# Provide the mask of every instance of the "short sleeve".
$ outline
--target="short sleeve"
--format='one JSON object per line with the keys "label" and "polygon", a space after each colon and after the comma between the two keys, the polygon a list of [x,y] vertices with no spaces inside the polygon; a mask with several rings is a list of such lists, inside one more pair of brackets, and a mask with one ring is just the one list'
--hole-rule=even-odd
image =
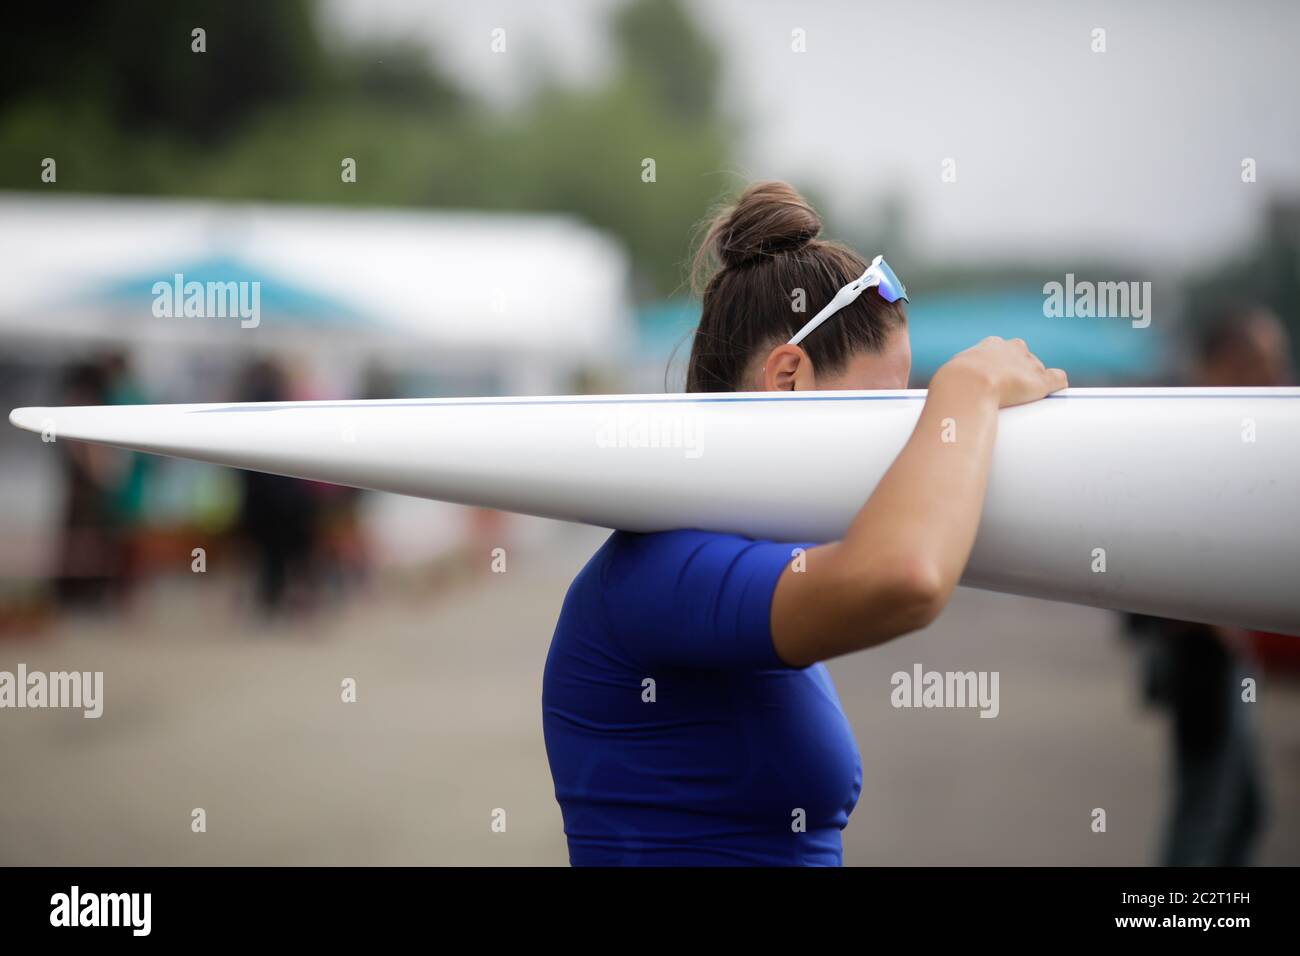
{"label": "short sleeve", "polygon": [[608,623],[627,653],[644,666],[747,670],[786,668],[773,647],[770,620],[772,595],[779,577],[801,545],[752,540],[740,536],[689,531],[627,536],[612,556],[602,587]]}

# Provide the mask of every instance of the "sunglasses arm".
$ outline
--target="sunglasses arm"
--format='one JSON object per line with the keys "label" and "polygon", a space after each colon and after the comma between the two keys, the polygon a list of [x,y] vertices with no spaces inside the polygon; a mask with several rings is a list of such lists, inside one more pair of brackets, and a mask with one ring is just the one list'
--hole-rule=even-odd
{"label": "sunglasses arm", "polygon": [[797,345],[832,315],[854,302],[865,290],[879,285],[880,279],[878,272],[873,272],[875,266],[874,262],[857,280],[841,288],[830,302],[811,319],[786,344]]}

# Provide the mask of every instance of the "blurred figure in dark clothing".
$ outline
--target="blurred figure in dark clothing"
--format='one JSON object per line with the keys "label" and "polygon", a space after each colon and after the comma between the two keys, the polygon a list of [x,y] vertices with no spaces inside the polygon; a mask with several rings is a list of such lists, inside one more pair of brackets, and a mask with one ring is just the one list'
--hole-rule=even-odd
{"label": "blurred figure in dark clothing", "polygon": [[[98,607],[113,597],[115,571],[119,563],[119,539],[110,506],[111,490],[115,481],[116,452],[90,443],[59,440],[56,423],[54,438],[60,451],[61,467],[64,473],[64,500],[54,585],[57,600],[64,606]],[[109,388],[103,363],[84,362],[72,366],[66,373],[60,395],[60,404],[73,406],[106,404]]]}
{"label": "blurred figure in dark clothing", "polygon": [[[1129,629],[1143,644],[1147,699],[1170,712],[1173,750],[1174,792],[1161,855],[1164,865],[1247,865],[1264,820],[1264,791],[1249,710],[1252,705],[1242,700],[1242,681],[1247,675],[1249,633],[1240,630],[1136,615],[1128,617]],[[1289,384],[1287,333],[1277,317],[1265,309],[1238,307],[1221,311],[1200,329],[1194,384],[1223,387],[1273,386]]]}
{"label": "blurred figure in dark clothing", "polygon": [[1211,626],[1136,615],[1129,617],[1129,627],[1144,646],[1147,700],[1170,713],[1173,757],[1173,793],[1161,851],[1161,864],[1171,866],[1231,866],[1248,864],[1264,819],[1264,794],[1248,703],[1242,702],[1242,679],[1247,676],[1247,651],[1233,631]]}
{"label": "blurred figure in dark clothing", "polygon": [[[243,493],[238,526],[241,536],[251,550],[255,563],[255,600],[260,611],[270,614],[286,609],[292,583],[302,583],[312,577],[318,519],[318,500],[305,481],[249,471],[240,471]],[[272,402],[290,400],[287,375],[272,361],[260,360],[247,369],[241,383],[239,401]]]}
{"label": "blurred figure in dark clothing", "polygon": [[[112,485],[107,490],[107,510],[117,534],[118,561],[115,570],[115,593],[120,603],[126,605],[134,596],[143,572],[144,530],[150,478],[155,466],[155,458],[139,453],[117,451],[112,453],[117,460]],[[136,379],[125,352],[112,352],[101,359],[104,387],[104,403],[112,405],[138,405],[147,403],[146,394]]]}

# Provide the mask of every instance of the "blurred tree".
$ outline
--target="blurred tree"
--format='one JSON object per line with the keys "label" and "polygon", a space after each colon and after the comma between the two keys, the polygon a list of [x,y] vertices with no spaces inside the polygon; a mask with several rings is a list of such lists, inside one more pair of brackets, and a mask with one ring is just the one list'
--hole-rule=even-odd
{"label": "blurred tree", "polygon": [[423,112],[427,115],[439,115],[454,112],[466,104],[465,97],[453,84],[432,69],[428,50],[416,45],[401,42],[393,45],[350,50],[344,56],[342,71],[342,94],[353,90],[359,99]]}
{"label": "blurred tree", "polygon": [[[306,95],[322,81],[327,65],[313,29],[313,9],[308,0],[280,0],[274,3],[192,0],[186,3],[152,0],[112,3],[72,0],[58,4],[21,4],[9,9],[5,31],[0,36],[0,57],[23,82],[0,86],[0,110],[29,97],[50,99],[63,107],[87,103],[104,112],[116,126],[128,133],[164,132],[174,139],[205,145],[220,141],[264,106]],[[192,30],[205,30],[206,53],[193,52]]]}
{"label": "blurred tree", "polygon": [[[573,214],[609,231],[627,244],[645,291],[661,295],[680,289],[692,229],[713,201],[734,184],[725,177],[736,129],[718,113],[720,57],[677,0],[634,0],[614,12],[609,25],[616,69],[608,81],[593,89],[571,89],[543,80],[534,96],[516,110],[500,113],[475,103],[437,70],[429,50],[406,43],[337,48],[321,41],[312,0],[280,0],[276,3],[144,0],[110,3],[76,0],[70,6],[19,6],[0,46],[22,82],[0,88],[0,187],[39,190],[40,161],[50,155],[59,161],[58,187],[76,191],[561,212]],[[342,184],[339,164],[344,156],[357,160],[358,181]],[[207,30],[207,54],[191,53],[191,29]],[[645,159],[655,162],[655,182],[641,179]]]}
{"label": "blurred tree", "polygon": [[648,90],[667,112],[686,120],[706,122],[715,116],[719,100],[720,58],[713,46],[695,27],[680,3],[639,0],[618,10],[613,21],[613,35],[621,53],[622,68],[626,79]]}

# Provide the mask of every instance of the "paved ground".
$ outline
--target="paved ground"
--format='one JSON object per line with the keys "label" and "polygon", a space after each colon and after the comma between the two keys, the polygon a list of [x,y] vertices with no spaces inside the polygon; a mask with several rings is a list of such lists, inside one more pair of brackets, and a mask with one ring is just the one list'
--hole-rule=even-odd
{"label": "paved ground", "polygon": [[[0,711],[0,862],[11,864],[564,864],[567,859],[540,732],[540,675],[553,622],[569,578],[600,539],[593,531],[566,528],[548,546],[514,556],[507,575],[484,575],[445,594],[391,594],[360,601],[303,626],[265,630],[232,616],[228,591],[205,582],[168,587],[151,596],[129,621],[66,621],[38,641],[0,641],[0,668],[105,670],[107,710],[99,721],[57,711]],[[832,665],[837,685],[856,732],[865,768],[864,793],[845,836],[848,864],[1139,864],[1152,860],[1164,794],[1164,726],[1138,705],[1133,660],[1104,612],[963,591],[938,623],[926,632]],[[1261,860],[1271,863],[1300,863],[1300,692],[1267,682],[1257,712],[1269,768],[1273,814]],[[970,711],[893,709],[889,675],[919,662],[928,670],[1000,670],[1001,714],[989,721]],[[1093,807],[1107,809],[1108,832],[1094,835],[1089,826]],[[340,702],[340,681],[357,680],[358,703]],[[191,833],[191,809],[206,809],[208,832]],[[506,810],[506,833],[491,832],[492,812]]]}

